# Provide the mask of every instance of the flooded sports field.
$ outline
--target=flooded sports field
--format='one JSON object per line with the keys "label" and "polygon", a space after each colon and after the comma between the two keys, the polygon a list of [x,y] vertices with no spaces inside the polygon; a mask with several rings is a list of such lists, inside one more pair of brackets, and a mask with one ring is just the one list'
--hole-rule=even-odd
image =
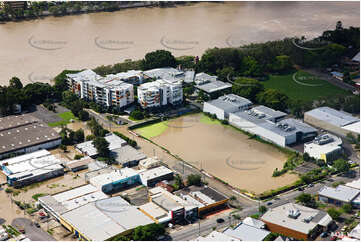
{"label": "flooded sports field", "polygon": [[178,156],[187,162],[224,181],[235,187],[249,191],[258,194],[267,190],[274,189],[291,183],[297,180],[297,176],[293,174],[286,174],[276,178],[272,177],[272,173],[275,168],[281,168],[287,159],[286,155],[274,147],[249,138],[248,136],[229,126],[222,125],[219,121],[212,120],[203,114],[193,114],[143,127],[134,131],[151,140],[167,149],[173,154]]}

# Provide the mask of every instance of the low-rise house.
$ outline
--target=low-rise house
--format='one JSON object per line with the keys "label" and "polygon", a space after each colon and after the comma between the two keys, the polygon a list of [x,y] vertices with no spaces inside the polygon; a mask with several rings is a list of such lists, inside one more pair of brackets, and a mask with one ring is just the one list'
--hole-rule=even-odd
{"label": "low-rise house", "polygon": [[227,235],[227,236],[235,238],[241,241],[261,241],[265,239],[271,232],[264,229],[257,228],[243,223],[238,224],[235,228],[229,228],[224,231],[223,234]]}
{"label": "low-rise house", "polygon": [[130,233],[138,226],[142,226],[154,223],[150,218],[119,196],[108,198],[86,204],[61,215],[61,224],[76,236],[82,240],[95,241],[99,241],[112,240],[113,237],[119,235],[126,235]]}
{"label": "low-rise house", "polygon": [[64,174],[64,168],[62,165],[62,161],[52,154],[46,150],[40,150],[35,152],[0,161],[0,166],[2,171],[6,176],[8,184],[17,188],[21,187],[52,178],[60,176]]}
{"label": "low-rise house", "polygon": [[318,197],[320,201],[337,205],[337,206],[341,206],[345,204],[350,204],[356,207],[357,207],[357,199],[355,204],[353,201],[358,198],[358,207],[359,205],[359,200],[360,190],[349,187],[342,185],[340,185],[335,188],[326,186],[322,187],[318,193]]}
{"label": "low-rise house", "polygon": [[203,110],[203,112],[214,114],[216,115],[218,119],[223,120],[228,120],[229,114],[230,113],[232,113],[249,109],[252,104],[252,102],[245,98],[233,94],[229,94],[220,97],[217,99],[212,100],[204,103]]}
{"label": "low-rise house", "polygon": [[140,171],[139,175],[140,177],[141,182],[144,186],[153,187],[159,182],[165,180],[172,180],[173,178],[173,171],[164,166],[159,166],[161,167],[150,168],[152,169]]}
{"label": "low-rise house", "polygon": [[288,203],[275,208],[271,208],[260,218],[266,225],[268,229],[272,232],[278,233],[286,236],[298,239],[307,240],[316,238],[318,234],[327,229],[332,223],[332,219],[326,212],[292,203]]}
{"label": "low-rise house", "polygon": [[309,154],[309,156],[314,158],[323,160],[327,162],[327,161],[331,161],[337,159],[342,153],[342,139],[334,135],[327,133],[328,134],[323,134],[319,136],[318,136],[312,141],[304,144],[304,152]]}

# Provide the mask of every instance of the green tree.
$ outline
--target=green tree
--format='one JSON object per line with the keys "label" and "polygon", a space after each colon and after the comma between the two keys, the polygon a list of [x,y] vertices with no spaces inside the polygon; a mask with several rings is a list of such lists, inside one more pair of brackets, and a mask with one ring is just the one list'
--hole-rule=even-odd
{"label": "green tree", "polygon": [[256,95],[264,90],[263,86],[258,80],[250,78],[240,77],[235,80],[232,85],[232,93],[249,99],[253,101],[257,100],[256,99]]}
{"label": "green tree", "polygon": [[333,166],[337,171],[341,172],[345,172],[349,171],[350,167],[350,165],[346,160],[342,159],[337,159],[337,160],[333,162]]}
{"label": "green tree", "polygon": [[343,213],[338,210],[334,208],[329,208],[327,211],[327,212],[331,217],[332,219],[337,220],[341,215]]}
{"label": "green tree", "polygon": [[278,110],[284,111],[287,109],[288,97],[284,94],[274,89],[266,89],[266,90],[257,94],[256,99],[258,102],[259,103],[271,108]]}
{"label": "green tree", "polygon": [[255,58],[251,56],[248,56],[244,58],[243,57],[241,71],[243,75],[247,76],[256,77],[263,75],[263,73],[261,67],[258,62]]}
{"label": "green tree", "polygon": [[342,206],[342,210],[346,213],[347,213],[351,214],[352,212],[352,205],[348,203],[347,203],[343,205]]}
{"label": "green tree", "polygon": [[100,157],[109,158],[110,156],[109,144],[105,139],[104,137],[96,137],[92,142],[92,143],[97,150],[99,158]]}
{"label": "green tree", "polygon": [[12,77],[9,82],[9,87],[13,87],[14,88],[19,89],[23,88],[23,85],[18,77]]}
{"label": "green tree", "polygon": [[77,95],[73,93],[70,91],[65,91],[63,92],[62,93],[62,99],[66,106],[70,106],[73,102],[77,101],[78,99]]}
{"label": "green tree", "polygon": [[133,234],[134,232],[133,239],[136,241],[156,241],[158,237],[164,235],[165,233],[165,229],[163,225],[161,224],[157,224],[153,223],[155,224],[151,224],[143,226],[139,226],[135,228]]}
{"label": "green tree", "polygon": [[267,210],[268,209],[264,206],[260,206],[259,208],[259,212],[260,214],[264,214]]}
{"label": "green tree", "polygon": [[194,91],[194,87],[193,86],[190,86],[183,88],[183,91],[184,95],[188,97],[188,96],[192,95]]}
{"label": "green tree", "polygon": [[276,60],[274,64],[273,62],[273,70],[277,72],[281,72],[282,73],[290,71],[292,68],[292,62],[290,57],[286,55],[279,55],[281,56],[276,56]]}
{"label": "green tree", "polygon": [[85,138],[84,136],[84,132],[83,129],[80,129],[74,132],[74,141],[75,143],[79,143],[84,142]]}
{"label": "green tree", "polygon": [[62,152],[66,152],[67,150],[67,146],[63,144],[60,144],[59,148],[62,150],[64,151]]}
{"label": "green tree", "polygon": [[298,197],[297,196],[295,200],[305,206],[310,207],[314,207],[316,206],[316,202],[314,198],[313,198],[311,194],[304,193],[300,194]]}
{"label": "green tree", "polygon": [[142,111],[138,110],[134,110],[130,113],[130,117],[131,117],[136,120],[140,120],[144,119],[144,115]]}
{"label": "green tree", "polygon": [[151,69],[165,67],[175,67],[176,65],[176,61],[175,57],[171,54],[171,52],[164,50],[157,50],[146,54],[145,57],[142,62],[143,68],[144,69],[146,70]]}
{"label": "green tree", "polygon": [[201,175],[197,174],[191,174],[187,176],[187,185],[192,186],[190,185],[201,186],[202,184],[202,182]]}

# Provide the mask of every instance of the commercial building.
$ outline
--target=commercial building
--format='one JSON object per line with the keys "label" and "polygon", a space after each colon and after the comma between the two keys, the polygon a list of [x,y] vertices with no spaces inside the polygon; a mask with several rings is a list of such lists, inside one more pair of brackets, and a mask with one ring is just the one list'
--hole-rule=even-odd
{"label": "commercial building", "polygon": [[327,227],[331,225],[332,219],[326,212],[292,203],[288,203],[275,208],[271,208],[260,218],[266,225],[268,229],[272,232],[278,233],[286,236],[298,239],[307,240],[314,239],[318,234],[327,229]]}
{"label": "commercial building", "polygon": [[35,152],[19,156],[1,161],[0,165],[2,172],[6,175],[8,184],[17,188],[45,180],[55,177],[60,176],[64,174],[64,168],[61,161],[49,152],[46,150],[40,150]]}
{"label": "commercial building", "polygon": [[75,209],[88,203],[103,199],[108,198],[108,196],[102,192],[98,190],[95,186],[90,184],[82,186],[52,195],[48,195],[37,198],[39,203],[46,211],[46,212],[50,214],[59,221],[61,221],[61,215],[71,210]]}
{"label": "commercial building", "polygon": [[227,235],[227,236],[235,238],[241,241],[263,241],[271,232],[264,229],[257,228],[243,223],[238,224],[235,228],[229,228],[224,231],[223,234]]}
{"label": "commercial building", "polygon": [[190,202],[186,201],[179,197],[171,193],[160,187],[156,187],[149,190],[149,197],[150,201],[160,207],[164,210],[171,216],[172,222],[176,223],[184,221],[186,219],[192,219],[198,216],[198,207]]}
{"label": "commercial building", "polygon": [[232,86],[231,84],[216,80],[214,81],[206,81],[202,82],[198,81],[199,84],[196,85],[195,88],[201,91],[203,91],[210,99],[216,98],[222,95],[230,93]]}
{"label": "commercial building", "polygon": [[196,206],[198,209],[198,216],[203,216],[208,213],[216,211],[222,209],[227,208],[227,203],[229,199],[225,196],[219,192],[210,187],[206,186],[200,186],[202,187],[195,186],[191,186],[178,191],[175,193],[184,200],[191,204]]}
{"label": "commercial building", "polygon": [[145,80],[150,78],[153,79],[161,79],[173,81],[176,80],[176,81],[180,81],[184,80],[185,74],[184,72],[175,68],[169,67],[165,67],[163,68],[159,68],[148,70],[143,72]]}
{"label": "commercial building", "polygon": [[90,162],[91,163],[95,161],[90,157],[88,156],[86,157],[84,157],[78,160],[73,160],[65,163],[66,169],[67,167],[70,171],[75,172],[82,170],[87,169]]}
{"label": "commercial building", "polygon": [[172,180],[173,178],[173,171],[164,166],[159,166],[161,167],[150,168],[152,169],[142,171],[139,173],[141,182],[144,186],[153,187],[159,182],[165,180]]}
{"label": "commercial building", "polygon": [[133,85],[128,83],[124,82],[124,78],[121,74],[113,75],[108,75],[105,77],[100,76],[93,71],[88,69],[81,72],[73,74],[66,74],[69,88],[73,93],[77,94],[80,98],[96,102],[100,105],[107,107],[115,107],[119,109],[125,108],[134,102],[134,94]]}
{"label": "commercial building", "polygon": [[141,160],[138,165],[139,169],[148,169],[157,167],[161,165],[161,162],[159,158],[155,156],[156,157],[151,157]]}
{"label": "commercial building", "polygon": [[21,115],[13,115],[0,118],[0,158],[6,157],[10,154],[15,153],[29,153],[41,149],[50,149],[59,146],[61,143],[61,138],[58,133],[47,125],[38,119],[29,114],[23,114]]}
{"label": "commercial building", "polygon": [[326,161],[331,161],[337,159],[342,153],[342,139],[334,135],[330,134],[323,134],[319,136],[318,136],[312,141],[304,144],[304,153],[308,153],[310,157],[312,157],[316,159],[320,159]]}
{"label": "commercial building", "polygon": [[142,226],[154,223],[154,221],[140,211],[135,207],[131,205],[121,197],[117,196],[115,197],[107,198],[86,204],[62,214],[61,223],[62,225],[82,240],[89,240],[100,241],[111,240],[111,238],[117,235],[126,235],[130,233],[138,226]]}
{"label": "commercial building", "polygon": [[[97,156],[98,154],[97,150],[92,143],[94,141],[86,141],[75,146],[76,149],[83,154],[87,156],[89,156],[93,158]],[[112,133],[108,134],[104,137],[105,139],[109,144],[109,150],[112,151],[120,148],[127,145],[127,142],[118,136]]]}
{"label": "commercial building", "polygon": [[148,82],[141,85],[137,88],[138,101],[142,108],[146,109],[149,108],[155,108],[168,105],[172,105],[175,106],[181,104],[183,100],[183,92],[182,85],[181,81],[177,80],[158,79],[158,80],[152,82]]}
{"label": "commercial building", "polygon": [[335,188],[326,186],[322,187],[318,193],[318,197],[320,201],[333,204],[337,206],[341,206],[345,204],[350,204],[354,206],[355,207],[359,207],[359,201],[360,191],[361,190],[350,187],[342,185],[340,185]]}
{"label": "commercial building", "polygon": [[203,112],[214,114],[216,115],[218,119],[223,120],[228,120],[229,114],[230,113],[232,113],[246,110],[250,108],[252,104],[252,102],[245,98],[233,94],[229,94],[220,97],[217,99],[212,100],[208,102],[205,102],[203,108]]}
{"label": "commercial building", "polygon": [[131,168],[126,167],[118,170],[114,170],[108,173],[105,173],[89,178],[89,183],[96,187],[100,190],[107,194],[109,194],[117,192],[127,187],[140,183],[140,177],[137,171]]}
{"label": "commercial building", "polygon": [[304,121],[312,125],[329,131],[338,135],[345,136],[350,132],[357,136],[360,132],[360,121],[358,118],[354,117],[350,114],[345,112],[336,110],[328,107],[320,107],[304,113]]}
{"label": "commercial building", "polygon": [[360,190],[360,178],[357,180],[355,180],[351,182],[345,184],[345,186]]}
{"label": "commercial building", "polygon": [[263,139],[283,147],[293,144],[310,140],[317,135],[317,130],[311,126],[293,118],[283,119],[286,115],[286,113],[274,110],[264,106],[258,106],[248,110],[229,114],[229,123],[236,127],[258,136]]}
{"label": "commercial building", "polygon": [[265,223],[260,220],[249,217],[247,217],[241,222],[244,224],[257,228],[261,229],[265,229],[266,227]]}
{"label": "commercial building", "polygon": [[199,73],[197,73],[194,78],[194,83],[195,81],[196,85],[201,85],[206,83],[213,82],[217,81],[217,76],[212,76],[203,72]]}
{"label": "commercial building", "polygon": [[111,156],[115,159],[116,163],[121,165],[124,167],[130,167],[137,166],[140,160],[146,159],[146,155],[129,145],[125,145],[118,148],[114,149],[111,150]]}
{"label": "commercial building", "polygon": [[149,202],[145,204],[140,206],[139,207],[140,212],[141,211],[149,217],[156,223],[160,223],[162,224],[170,222],[172,219],[171,214],[167,211],[152,202]]}
{"label": "commercial building", "polygon": [[216,231],[212,231],[209,235],[205,236],[201,236],[194,240],[197,241],[239,241],[241,240],[232,237],[220,232]]}

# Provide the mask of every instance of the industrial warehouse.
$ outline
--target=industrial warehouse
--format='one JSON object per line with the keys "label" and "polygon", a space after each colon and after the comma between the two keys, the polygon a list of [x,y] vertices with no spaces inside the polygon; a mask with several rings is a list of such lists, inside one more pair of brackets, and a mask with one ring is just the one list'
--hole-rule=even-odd
{"label": "industrial warehouse", "polygon": [[342,153],[342,139],[334,135],[330,134],[323,134],[318,136],[312,141],[304,144],[304,152],[309,154],[309,156],[314,158],[323,160],[327,162],[327,161],[331,161],[337,159]]}
{"label": "industrial warehouse", "polygon": [[16,188],[25,186],[33,183],[38,182],[55,177],[60,176],[64,174],[64,168],[61,161],[56,157],[46,150],[40,150],[35,152],[19,156],[1,161],[0,164],[2,171],[7,177],[7,182],[10,186],[14,186]]}
{"label": "industrial warehouse", "polygon": [[345,112],[336,110],[329,107],[320,107],[304,113],[304,121],[310,124],[323,129],[334,133],[341,136],[345,136],[350,132],[355,135],[360,134],[360,121],[358,118],[354,117],[350,114]]}
{"label": "industrial warehouse", "polygon": [[55,130],[51,128],[47,125],[38,119],[29,114],[23,114],[21,115],[17,115],[0,118],[0,158],[5,157],[13,153],[29,153],[41,149],[50,149],[59,146],[61,142],[61,138]]}

